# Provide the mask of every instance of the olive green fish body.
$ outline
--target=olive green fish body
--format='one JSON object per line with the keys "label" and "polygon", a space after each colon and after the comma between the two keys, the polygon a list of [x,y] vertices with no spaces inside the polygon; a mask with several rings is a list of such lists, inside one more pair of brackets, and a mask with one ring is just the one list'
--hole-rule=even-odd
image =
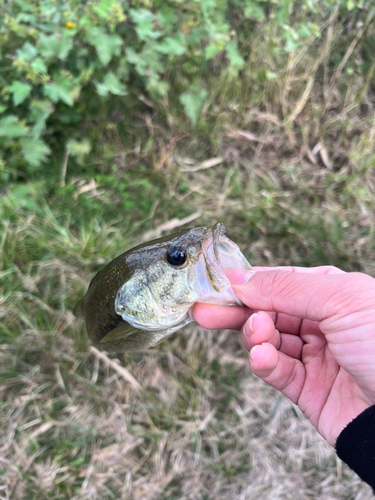
{"label": "olive green fish body", "polygon": [[[89,337],[95,347],[100,347],[100,342],[107,334],[110,331],[121,326],[125,328],[130,326],[115,312],[114,305],[117,292],[121,285],[128,279],[129,273],[126,262],[126,252],[112,261],[93,278],[85,295],[77,304],[73,311],[76,316],[84,319]],[[122,352],[120,344],[118,347],[114,346],[114,351]]]}

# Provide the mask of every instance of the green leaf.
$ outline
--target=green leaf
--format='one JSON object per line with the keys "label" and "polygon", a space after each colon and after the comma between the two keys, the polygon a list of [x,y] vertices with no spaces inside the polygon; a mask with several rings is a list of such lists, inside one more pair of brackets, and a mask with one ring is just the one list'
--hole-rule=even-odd
{"label": "green leaf", "polygon": [[16,116],[12,115],[8,115],[0,120],[0,137],[15,138],[25,136],[28,132],[29,128],[19,121]]}
{"label": "green leaf", "polygon": [[35,15],[31,14],[18,14],[15,18],[15,20],[18,25],[27,24],[34,25],[37,23],[37,19]]}
{"label": "green leaf", "polygon": [[172,37],[167,37],[159,44],[155,46],[156,50],[162,53],[169,55],[183,55],[186,51],[186,47],[184,34],[179,33]]}
{"label": "green leaf", "polygon": [[161,81],[159,78],[155,77],[151,77],[147,83],[146,87],[153,97],[156,98],[162,97],[167,94],[168,91],[170,87],[168,83],[169,82]]}
{"label": "green leaf", "polygon": [[143,75],[147,74],[147,63],[144,59],[141,54],[136,53],[134,49],[131,47],[127,47],[125,52],[127,61],[135,65],[137,70],[138,74]]}
{"label": "green leaf", "polygon": [[204,88],[200,90],[194,90],[191,92],[186,92],[180,95],[180,102],[183,104],[186,115],[190,118],[191,121],[194,126],[197,124],[203,105],[206,100],[207,96],[207,92]]}
{"label": "green leaf", "polygon": [[95,27],[90,30],[87,34],[86,38],[88,42],[94,46],[98,54],[99,59],[103,66],[108,65],[114,55],[118,57],[121,53],[121,47],[123,43],[121,37],[115,34],[111,35],[105,33],[99,28]]}
{"label": "green leaf", "polygon": [[210,59],[216,55],[216,54],[222,50],[218,44],[209,44],[205,49],[205,55],[206,59]]}
{"label": "green leaf", "polygon": [[186,36],[187,44],[198,48],[198,46],[200,51],[201,42],[205,40],[206,34],[206,30],[201,27],[197,27],[192,29],[190,33]]}
{"label": "green leaf", "polygon": [[79,141],[72,139],[68,140],[67,145],[67,150],[74,156],[86,155],[90,153],[91,149],[91,145],[90,141],[86,138],[81,141]]}
{"label": "green leaf", "polygon": [[284,48],[286,52],[291,52],[294,50],[299,47],[300,43],[299,37],[297,32],[291,27],[290,27],[286,25],[283,26],[284,32],[284,37],[286,41],[285,46]]}
{"label": "green leaf", "polygon": [[140,39],[145,41],[149,38],[155,39],[161,36],[162,34],[161,32],[153,29],[154,22],[155,18],[153,13],[146,9],[140,9],[136,10],[131,8],[129,12],[133,22],[135,23],[136,27],[136,31]]}
{"label": "green leaf", "polygon": [[27,162],[34,167],[39,166],[42,162],[46,160],[51,151],[45,142],[40,139],[37,139],[33,137],[23,137],[19,140],[23,155]]}
{"label": "green leaf", "polygon": [[14,82],[13,82],[11,86],[7,87],[8,91],[13,94],[13,102],[16,107],[20,104],[29,96],[32,89],[32,86],[22,82],[16,81]]}
{"label": "green leaf", "polygon": [[250,19],[248,18],[253,18],[259,20],[264,20],[265,18],[264,8],[254,2],[252,2],[246,6],[244,10],[244,17]]}
{"label": "green leaf", "polygon": [[126,95],[126,86],[120,82],[116,75],[112,72],[108,72],[101,83],[95,81],[96,85],[98,94],[104,97],[108,97],[108,94],[121,95]]}
{"label": "green leaf", "polygon": [[44,95],[49,98],[52,102],[58,102],[60,98],[59,90],[57,86],[57,85],[50,84],[46,84],[45,86],[44,84]]}
{"label": "green leaf", "polygon": [[245,62],[241,55],[239,53],[238,48],[236,43],[232,41],[230,41],[226,46],[227,53],[229,61],[231,66],[235,71],[236,72],[244,66]]}
{"label": "green leaf", "polygon": [[312,34],[309,28],[306,24],[302,24],[299,29],[298,31],[298,35],[302,37],[308,37]]}
{"label": "green leaf", "polygon": [[85,157],[90,153],[91,149],[91,142],[86,138],[81,141],[74,140],[72,139],[68,140],[66,147],[70,154],[76,158],[77,162],[81,165],[83,165]]}
{"label": "green leaf", "polygon": [[118,0],[100,0],[100,1],[93,3],[92,6],[93,11],[99,15],[102,19],[107,19],[109,14],[111,13],[111,9],[114,5],[118,6]]}
{"label": "green leaf", "polygon": [[54,106],[49,101],[45,100],[32,100],[30,106],[30,121],[35,124],[32,128],[32,133],[34,137],[39,137],[44,129],[46,124],[46,120],[54,110]]}
{"label": "green leaf", "polygon": [[289,12],[289,8],[288,4],[286,4],[276,10],[276,17],[279,25],[281,26],[285,26],[288,20],[290,15]]}
{"label": "green leaf", "polygon": [[177,21],[178,19],[174,10],[170,7],[164,4],[157,13],[158,20],[160,25],[168,32],[172,31],[173,26]]}
{"label": "green leaf", "polygon": [[69,106],[73,106],[73,99],[71,93],[73,92],[74,86],[69,79],[61,75],[55,75],[53,79],[55,84],[49,84],[44,85],[44,94],[51,99],[52,102],[57,102],[60,100],[64,102]]}
{"label": "green leaf", "polygon": [[22,48],[17,50],[16,53],[18,58],[26,61],[30,61],[35,58],[38,52],[37,48],[28,42],[26,42],[22,47]]}
{"label": "green leaf", "polygon": [[5,106],[0,104],[0,114],[4,113],[7,109],[7,107]]}
{"label": "green leaf", "polygon": [[126,51],[127,62],[134,64],[139,75],[146,76],[146,75],[150,78],[157,74],[163,72],[164,67],[160,60],[160,54],[154,48],[155,43],[146,43],[144,46],[144,50],[139,54],[135,52],[133,48],[127,48]]}
{"label": "green leaf", "polygon": [[289,53],[293,51],[301,44],[293,38],[289,37],[288,37],[286,41],[285,47],[285,51]]}
{"label": "green leaf", "polygon": [[38,73],[47,74],[47,67],[45,63],[42,58],[38,57],[31,63],[31,68]]}
{"label": "green leaf", "polygon": [[37,206],[36,199],[37,201],[37,192],[38,192],[33,183],[29,183],[25,184],[15,184],[11,187],[9,191],[8,198],[10,202],[16,210],[22,207],[27,209],[34,210]]}
{"label": "green leaf", "polygon": [[21,0],[17,0],[15,3],[19,6],[22,12],[29,12],[33,10],[32,4],[29,3]]}
{"label": "green leaf", "polygon": [[41,34],[39,38],[39,50],[41,55],[48,59],[53,59],[57,58],[61,60],[65,60],[73,46],[73,40],[70,38],[57,35],[48,36]]}

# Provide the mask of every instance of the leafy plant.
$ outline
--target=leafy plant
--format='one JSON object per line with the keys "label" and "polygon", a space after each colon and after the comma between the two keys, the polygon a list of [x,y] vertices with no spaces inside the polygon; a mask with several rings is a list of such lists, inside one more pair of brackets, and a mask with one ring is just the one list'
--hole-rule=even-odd
{"label": "leafy plant", "polygon": [[[198,126],[202,110],[212,102],[211,81],[236,80],[246,61],[252,32],[269,18],[275,18],[277,31],[272,35],[285,54],[300,46],[304,41],[318,34],[317,23],[309,19],[309,14],[313,12],[317,18],[317,0],[306,1],[300,10],[298,1],[214,0],[191,1],[183,3],[179,0],[123,2],[116,0],[100,0],[89,2],[74,0],[44,0],[37,2],[16,1],[0,3],[0,142],[3,165],[2,179],[24,179],[38,171],[51,157],[51,150],[62,158],[72,141],[86,141],[78,156],[81,164],[90,151],[94,152],[108,120],[108,108],[125,109],[134,99],[145,96],[161,111],[167,107],[170,114],[184,111],[193,127]],[[86,135],[87,124],[98,114],[101,125]],[[289,25],[292,13],[301,11],[293,25]],[[326,1],[327,10],[333,9],[335,3]]]}

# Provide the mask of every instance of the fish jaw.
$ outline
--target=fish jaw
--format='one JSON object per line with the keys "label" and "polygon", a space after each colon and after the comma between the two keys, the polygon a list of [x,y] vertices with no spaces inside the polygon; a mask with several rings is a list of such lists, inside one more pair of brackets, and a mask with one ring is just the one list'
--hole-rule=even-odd
{"label": "fish jaw", "polygon": [[244,304],[236,297],[228,279],[225,274],[225,269],[230,267],[239,269],[252,270],[251,266],[236,244],[224,235],[225,227],[221,224],[216,224],[212,229],[207,232],[207,237],[203,245],[203,250],[202,255],[195,267],[195,273],[200,292],[199,302],[230,306],[237,305],[241,306]]}

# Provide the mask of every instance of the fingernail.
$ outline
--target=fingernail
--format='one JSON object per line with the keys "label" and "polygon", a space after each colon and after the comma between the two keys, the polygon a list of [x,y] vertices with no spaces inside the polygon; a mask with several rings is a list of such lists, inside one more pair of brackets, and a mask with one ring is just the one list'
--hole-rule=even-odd
{"label": "fingernail", "polygon": [[244,326],[243,324],[242,332],[244,335],[245,336],[249,338],[254,332],[253,325],[253,321],[257,313],[254,313],[254,314],[250,316],[249,320],[245,322]]}
{"label": "fingernail", "polygon": [[225,273],[231,284],[236,285],[242,285],[246,283],[254,276],[255,272],[251,271],[238,269],[229,268],[225,270]]}
{"label": "fingernail", "polygon": [[248,321],[249,328],[252,333],[254,332],[253,326],[253,322],[255,318],[255,317],[259,314],[255,313],[251,315]]}
{"label": "fingernail", "polygon": [[253,347],[252,348],[249,353],[249,357],[251,362],[253,362],[253,357],[255,350],[260,346],[258,345],[257,345]]}

